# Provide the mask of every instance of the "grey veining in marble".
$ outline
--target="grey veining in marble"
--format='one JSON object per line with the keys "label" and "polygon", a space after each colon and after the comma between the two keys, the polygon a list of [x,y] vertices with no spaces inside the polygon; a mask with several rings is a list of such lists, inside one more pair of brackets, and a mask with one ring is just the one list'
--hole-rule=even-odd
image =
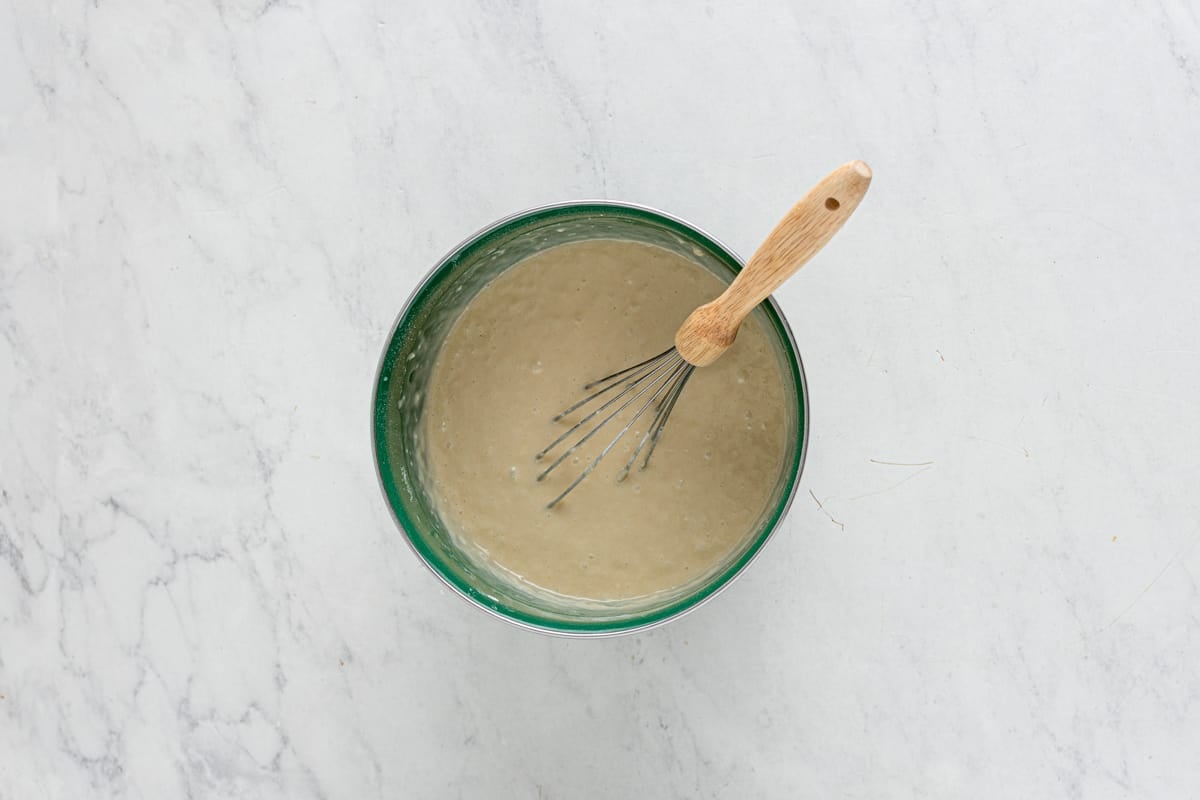
{"label": "grey veining in marble", "polygon": [[[0,5],[0,798],[764,797],[811,798],[1186,798],[1200,795],[1200,18],[1186,0],[1086,2],[503,2],[14,0]],[[432,262],[466,234],[508,212],[544,202],[594,196],[648,203],[690,219],[747,253],[800,192],[832,166],[858,156],[876,170],[872,192],[842,236],[778,295],[806,356],[814,424],[806,474],[789,520],[755,566],[715,602],[664,630],[607,642],[560,641],[509,629],[445,592],[401,543],[377,492],[366,433],[370,385],[378,351],[399,305]]]}

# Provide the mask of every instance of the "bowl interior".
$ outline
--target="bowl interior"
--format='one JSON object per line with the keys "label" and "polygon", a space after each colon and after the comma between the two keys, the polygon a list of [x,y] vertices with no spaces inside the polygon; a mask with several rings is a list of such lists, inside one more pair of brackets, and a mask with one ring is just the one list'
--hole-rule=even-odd
{"label": "bowl interior", "polygon": [[791,332],[772,300],[753,312],[766,322],[781,363],[785,365],[787,401],[793,405],[784,464],[770,501],[741,546],[713,571],[682,587],[643,598],[617,601],[583,601],[525,587],[468,558],[439,516],[425,477],[428,473],[421,441],[421,421],[427,382],[441,344],[462,310],[485,285],[507,268],[548,247],[590,239],[622,239],[656,245],[686,257],[728,282],[741,267],[739,260],[716,240],[680,221],[648,209],[613,203],[572,203],[517,214],[475,235],[445,258],[420,285],[399,316],[382,357],[376,379],[373,410],[373,438],[378,476],[390,509],[414,550],[449,586],[483,608],[516,623],[541,630],[567,634],[600,635],[625,632],[661,623],[699,604],[723,586],[751,560],[785,514],[798,481],[807,442],[807,400],[802,367]]}

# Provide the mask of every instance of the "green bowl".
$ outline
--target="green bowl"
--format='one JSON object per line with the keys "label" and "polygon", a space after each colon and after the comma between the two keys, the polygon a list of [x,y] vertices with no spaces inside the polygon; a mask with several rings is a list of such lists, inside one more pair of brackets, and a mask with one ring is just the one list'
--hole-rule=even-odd
{"label": "green bowl", "polygon": [[430,497],[420,431],[426,385],[434,361],[449,330],[470,300],[497,275],[533,254],[561,244],[594,239],[620,239],[653,244],[682,255],[729,282],[742,266],[741,260],[717,240],[686,222],[649,208],[603,200],[557,204],[524,211],[497,222],[464,241],[433,268],[406,302],[390,333],[376,373],[372,415],[372,434],[378,480],[391,514],[413,550],[446,585],[482,609],[519,626],[559,635],[604,636],[642,630],[674,619],[712,597],[746,567],[778,527],[795,496],[808,444],[808,399],[802,363],[791,331],[773,298],[754,311],[765,320],[782,362],[788,364],[786,396],[791,406],[785,462],[768,506],[738,547],[715,571],[684,587],[644,598],[607,602],[574,599],[528,590],[469,558],[454,542]]}

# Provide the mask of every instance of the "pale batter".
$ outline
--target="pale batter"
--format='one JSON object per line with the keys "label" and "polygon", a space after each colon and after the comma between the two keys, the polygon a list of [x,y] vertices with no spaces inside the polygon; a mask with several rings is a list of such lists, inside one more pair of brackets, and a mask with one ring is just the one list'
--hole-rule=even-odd
{"label": "pale batter", "polygon": [[783,470],[788,433],[784,370],[761,322],[751,316],[725,357],[693,374],[645,471],[634,470],[622,484],[615,480],[653,415],[646,414],[581,485],[551,511],[544,506],[569,484],[623,425],[614,420],[569,462],[561,465],[541,484],[533,480],[545,465],[532,457],[578,417],[552,425],[549,418],[583,396],[582,385],[670,347],[676,328],[694,307],[715,297],[725,286],[707,270],[659,247],[604,239],[558,246],[514,266],[483,289],[453,326],[432,369],[422,430],[438,509],[452,532],[478,554],[530,584],[564,595],[601,600],[633,598],[677,587],[712,573],[742,544],[762,515]]}

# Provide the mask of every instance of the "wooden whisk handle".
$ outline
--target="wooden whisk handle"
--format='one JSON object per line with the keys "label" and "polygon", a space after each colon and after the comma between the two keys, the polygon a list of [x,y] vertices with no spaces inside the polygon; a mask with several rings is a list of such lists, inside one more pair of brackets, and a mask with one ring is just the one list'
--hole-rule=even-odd
{"label": "wooden whisk handle", "polygon": [[692,312],[675,334],[675,345],[681,356],[694,366],[706,366],[718,358],[732,345],[739,327],[749,313],[829,242],[856,209],[869,187],[872,175],[870,168],[863,161],[852,161],[836,169],[824,178],[784,216],[728,288],[717,298]]}

